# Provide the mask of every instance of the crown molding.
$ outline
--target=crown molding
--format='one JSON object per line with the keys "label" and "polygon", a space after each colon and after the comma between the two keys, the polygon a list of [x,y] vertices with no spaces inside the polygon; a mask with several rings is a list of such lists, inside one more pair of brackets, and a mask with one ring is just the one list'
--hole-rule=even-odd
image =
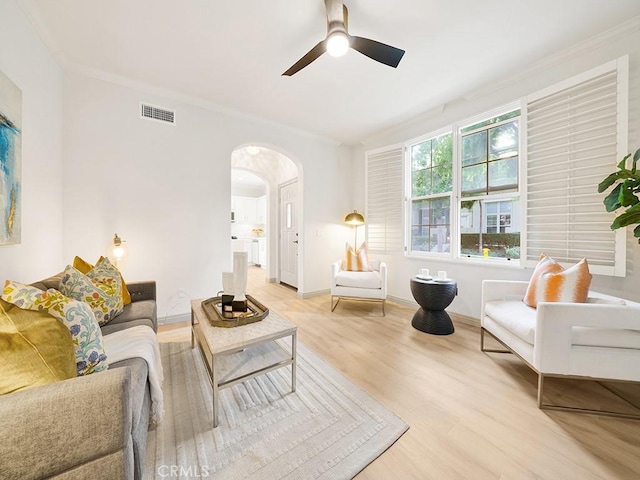
{"label": "crown molding", "polygon": [[577,55],[591,51],[613,41],[638,33],[640,30],[640,15],[590,38],[558,52],[545,57],[518,73],[509,77],[502,81],[498,82],[493,82],[470,92],[462,97],[465,100],[471,102],[492,93],[506,88],[540,72],[566,62],[569,59]]}
{"label": "crown molding", "polygon": [[35,0],[17,0],[18,5],[25,15],[28,20],[43,43],[54,59],[62,69],[66,68],[69,64],[68,60],[53,38],[45,22],[43,21]]}
{"label": "crown molding", "polygon": [[198,107],[221,114],[248,121],[285,130],[292,133],[336,147],[342,145],[341,141],[328,137],[239,110],[222,106],[214,102],[202,98],[122,76],[110,73],[103,70],[82,66],[69,60],[55,41],[44,21],[37,6],[36,0],[17,0],[19,6],[46,47],[64,72],[70,72],[98,80],[184,103]]}

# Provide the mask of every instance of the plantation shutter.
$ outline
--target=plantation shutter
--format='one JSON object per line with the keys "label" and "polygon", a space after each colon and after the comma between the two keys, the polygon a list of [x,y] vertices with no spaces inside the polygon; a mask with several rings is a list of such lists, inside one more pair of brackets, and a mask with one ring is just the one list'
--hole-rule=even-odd
{"label": "plantation shutter", "polygon": [[624,231],[614,232],[609,228],[616,214],[607,213],[602,201],[606,195],[597,192],[598,184],[610,173],[614,171],[617,163],[627,152],[627,97],[628,65],[625,57],[528,97],[526,125],[527,145],[526,180],[526,257],[528,265],[535,265],[542,251],[562,263],[572,264],[587,257],[592,273],[623,276],[625,272],[626,235]]}
{"label": "plantation shutter", "polygon": [[366,206],[367,244],[369,250],[381,252],[404,251],[403,228],[404,204],[403,169],[403,146],[398,146],[366,153]]}

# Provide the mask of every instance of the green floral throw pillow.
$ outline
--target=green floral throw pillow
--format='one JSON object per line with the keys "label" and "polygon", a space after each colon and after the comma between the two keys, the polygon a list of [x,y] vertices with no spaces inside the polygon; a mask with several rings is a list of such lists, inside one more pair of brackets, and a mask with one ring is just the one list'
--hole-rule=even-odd
{"label": "green floral throw pillow", "polygon": [[65,295],[74,299],[88,303],[92,310],[100,326],[105,325],[123,311],[123,302],[121,293],[122,281],[118,271],[106,257],[97,263],[86,275],[69,265],[65,269],[60,286],[60,291]]}
{"label": "green floral throw pillow", "polygon": [[62,322],[70,331],[75,351],[76,368],[78,376],[106,370],[108,366],[101,330],[91,309],[86,303],[71,299],[54,289],[43,291],[34,287],[15,282],[7,281],[2,296],[3,300],[13,304],[22,309],[45,312]]}

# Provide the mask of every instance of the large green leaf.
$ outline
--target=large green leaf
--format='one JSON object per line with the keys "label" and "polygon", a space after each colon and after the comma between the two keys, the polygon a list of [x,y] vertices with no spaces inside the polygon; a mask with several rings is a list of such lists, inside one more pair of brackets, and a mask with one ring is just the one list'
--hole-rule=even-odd
{"label": "large green leaf", "polygon": [[640,203],[639,203],[628,209],[623,213],[617,217],[611,225],[611,229],[613,230],[634,224],[640,224]]}
{"label": "large green leaf", "polygon": [[619,192],[618,200],[620,204],[625,207],[632,206],[640,202],[637,196],[634,195],[633,190],[637,182],[631,179],[626,179],[623,183],[618,185],[618,187],[622,187]]}
{"label": "large green leaf", "polygon": [[637,149],[635,153],[633,159],[632,169],[632,173],[634,173],[635,174],[637,170],[637,163],[639,159],[640,161],[640,149]]}
{"label": "large green leaf", "polygon": [[620,170],[622,171],[615,172],[611,174],[602,181],[598,186],[598,192],[601,193],[603,192],[617,181],[617,180],[629,178],[635,178],[632,172],[628,170]]}
{"label": "large green leaf", "polygon": [[623,158],[616,167],[620,169],[620,170],[624,170],[626,167],[626,163],[627,159],[631,156],[631,153],[630,153],[623,157]]}
{"label": "large green leaf", "polygon": [[612,212],[621,206],[620,197],[620,193],[622,189],[622,184],[618,184],[615,189],[611,191],[603,201],[606,208],[607,212]]}

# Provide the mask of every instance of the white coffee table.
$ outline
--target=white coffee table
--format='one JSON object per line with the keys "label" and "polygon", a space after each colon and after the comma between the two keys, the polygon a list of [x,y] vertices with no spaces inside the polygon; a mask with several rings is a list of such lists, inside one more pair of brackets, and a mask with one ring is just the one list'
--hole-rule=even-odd
{"label": "white coffee table", "polygon": [[[232,386],[257,376],[291,364],[291,374],[292,392],[296,391],[296,362],[297,326],[272,311],[264,320],[250,324],[231,328],[213,327],[209,321],[201,305],[202,300],[191,300],[191,334],[192,348],[198,345],[205,361],[212,385],[213,393],[213,428],[218,426],[218,414],[219,390]],[[220,357],[240,352],[244,350],[271,342],[291,336],[291,349],[290,356],[282,360],[254,367],[248,372],[232,378],[222,378],[219,366]]]}

